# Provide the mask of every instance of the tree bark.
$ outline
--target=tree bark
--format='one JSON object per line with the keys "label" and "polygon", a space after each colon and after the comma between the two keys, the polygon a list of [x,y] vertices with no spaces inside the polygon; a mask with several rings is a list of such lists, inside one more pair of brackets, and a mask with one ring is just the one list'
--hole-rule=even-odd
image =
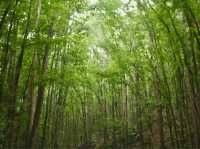
{"label": "tree bark", "polygon": [[[35,111],[33,123],[31,131],[30,139],[29,148],[32,149],[36,148],[36,140],[37,130],[39,123],[41,111],[42,106],[45,95],[45,91],[46,81],[45,82],[44,78],[46,75],[48,67],[48,59],[50,48],[50,46],[48,42],[45,47],[45,51],[43,59],[42,67],[41,72],[42,79],[38,89],[38,93],[37,100],[36,109]],[[50,40],[52,38],[53,34],[53,24],[50,24],[48,31],[48,39]]]}

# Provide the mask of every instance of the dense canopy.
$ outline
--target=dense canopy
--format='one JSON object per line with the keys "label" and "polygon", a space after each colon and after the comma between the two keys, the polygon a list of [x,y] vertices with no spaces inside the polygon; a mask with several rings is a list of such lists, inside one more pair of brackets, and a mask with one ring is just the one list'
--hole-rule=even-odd
{"label": "dense canopy", "polygon": [[7,149],[101,149],[168,148],[200,148],[200,0],[194,0],[0,0],[0,148]]}

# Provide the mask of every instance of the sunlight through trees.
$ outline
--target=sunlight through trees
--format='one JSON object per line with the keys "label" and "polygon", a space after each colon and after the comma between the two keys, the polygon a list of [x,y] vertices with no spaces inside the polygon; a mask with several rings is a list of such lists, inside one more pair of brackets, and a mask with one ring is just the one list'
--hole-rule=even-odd
{"label": "sunlight through trees", "polygon": [[0,0],[0,149],[112,149],[157,148],[163,149],[168,148],[188,148],[195,149],[200,148],[200,6],[200,0]]}

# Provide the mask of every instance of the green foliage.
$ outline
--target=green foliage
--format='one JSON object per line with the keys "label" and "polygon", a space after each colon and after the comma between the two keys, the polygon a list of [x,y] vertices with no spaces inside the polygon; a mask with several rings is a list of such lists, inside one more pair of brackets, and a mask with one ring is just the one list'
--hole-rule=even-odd
{"label": "green foliage", "polygon": [[[30,143],[32,133],[36,134],[36,148],[77,148],[81,144],[85,148],[92,148],[93,142],[97,148],[157,148],[158,144],[163,148],[184,148],[188,145],[192,148],[198,148],[200,135],[199,118],[200,60],[200,26],[199,22],[200,18],[199,1],[189,0],[101,0],[93,1],[69,0],[65,1],[55,0],[12,0],[8,1],[0,1],[0,144],[0,148],[24,148],[26,143]],[[36,108],[38,113],[33,113]]]}

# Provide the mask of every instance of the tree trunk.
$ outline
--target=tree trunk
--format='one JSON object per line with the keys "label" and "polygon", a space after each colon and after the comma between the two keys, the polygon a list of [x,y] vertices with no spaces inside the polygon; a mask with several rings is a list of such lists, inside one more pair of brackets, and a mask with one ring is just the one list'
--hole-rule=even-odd
{"label": "tree trunk", "polygon": [[[48,42],[45,47],[45,51],[43,59],[42,67],[41,72],[42,79],[38,89],[38,93],[37,100],[36,108],[34,117],[33,124],[31,131],[30,139],[29,148],[33,149],[36,148],[36,140],[37,130],[39,123],[41,111],[42,106],[45,95],[45,91],[46,81],[44,79],[46,75],[48,67],[48,57],[50,49],[50,46]],[[53,34],[53,24],[50,24],[48,31],[48,39],[50,40],[52,38]]]}

